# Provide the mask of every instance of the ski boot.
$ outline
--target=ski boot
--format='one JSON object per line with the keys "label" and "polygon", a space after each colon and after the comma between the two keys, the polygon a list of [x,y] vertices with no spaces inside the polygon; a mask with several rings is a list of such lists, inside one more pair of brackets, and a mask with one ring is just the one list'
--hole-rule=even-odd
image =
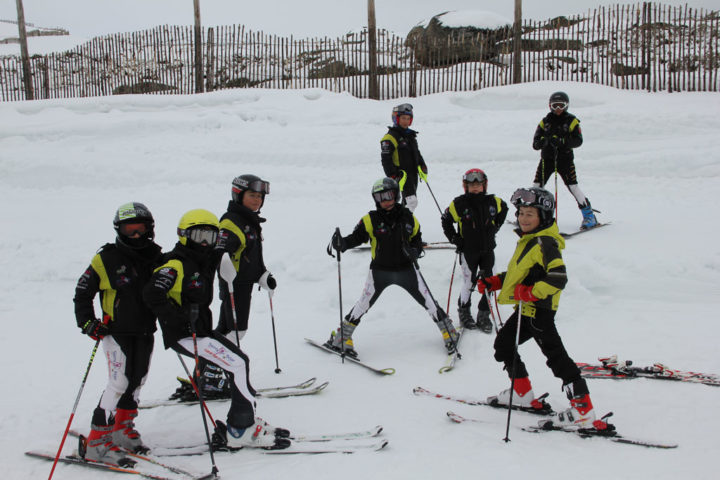
{"label": "ski boot", "polygon": [[583,216],[583,218],[580,229],[587,229],[592,228],[598,225],[598,223],[588,199],[586,199],[586,203],[579,206]]}
{"label": "ski boot", "polygon": [[492,333],[493,327],[492,322],[490,318],[490,314],[489,310],[478,310],[477,317],[477,327],[484,333],[488,334]]}
{"label": "ski boot", "polygon": [[457,352],[457,343],[459,339],[459,335],[454,327],[451,319],[447,316],[443,310],[438,309],[438,317],[435,321],[442,335],[446,350],[447,350],[448,354],[453,354]]}
{"label": "ski boot", "polygon": [[581,378],[575,381],[571,384],[564,385],[563,387],[570,402],[570,408],[553,415],[548,419],[539,422],[539,427],[545,427],[549,424],[563,428],[595,428],[598,430],[603,430],[607,428],[607,424],[601,420],[597,420],[587,387],[585,380]]}
{"label": "ski boot", "polygon": [[469,330],[473,330],[479,328],[472,316],[470,306],[470,302],[464,305],[458,302],[458,314],[460,323],[462,327]]}
{"label": "ski boot", "polygon": [[271,429],[266,428],[262,420],[256,418],[254,424],[245,428],[238,428],[231,425],[226,425],[220,421],[216,421],[216,427],[213,439],[214,448],[220,450],[224,447],[229,447],[232,449],[238,449],[246,447],[253,448],[259,448],[271,450],[288,448],[292,442],[287,438],[277,437]]}
{"label": "ski boot", "polygon": [[[541,401],[535,398],[529,377],[515,378],[513,388],[514,392],[513,397],[513,404],[519,408],[526,409],[542,410],[550,407]],[[487,397],[487,402],[493,405],[509,405],[510,401],[510,395],[511,389],[505,389],[496,396]]]}
{"label": "ski boot", "polygon": [[324,346],[341,353],[344,353],[354,358],[358,358],[358,355],[354,348],[352,337],[353,333],[358,324],[351,323],[349,320],[343,320],[342,325],[342,335],[339,328],[335,331],[331,332],[330,339],[324,343]]}
{"label": "ski boot", "polygon": [[204,367],[201,376],[200,383],[204,400],[227,399],[231,399],[231,392],[230,381],[227,377],[225,371],[221,368],[208,362]]}
{"label": "ski boot", "polygon": [[112,432],[112,442],[116,445],[124,449],[133,453],[144,454],[149,452],[149,447],[143,444],[139,433],[134,427],[134,419],[138,414],[137,409],[123,409],[119,408],[116,410],[115,421]]}
{"label": "ski boot", "polygon": [[112,442],[112,435],[113,425],[97,425],[93,424],[86,440],[82,438],[78,449],[81,457],[89,461],[118,465],[126,468],[130,468],[134,466],[136,462],[128,457],[119,447]]}

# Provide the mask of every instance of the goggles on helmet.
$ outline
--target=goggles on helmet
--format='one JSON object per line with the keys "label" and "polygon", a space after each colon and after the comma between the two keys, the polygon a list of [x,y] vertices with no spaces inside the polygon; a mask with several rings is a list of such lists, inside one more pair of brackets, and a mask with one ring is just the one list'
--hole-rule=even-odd
{"label": "goggles on helmet", "polygon": [[484,172],[476,171],[468,172],[463,175],[463,181],[467,183],[471,183],[476,182],[483,183],[487,181],[487,177]]}
{"label": "goggles on helmet", "polygon": [[413,107],[412,105],[408,103],[404,103],[395,107],[394,110],[397,115],[408,115],[413,116]]}
{"label": "goggles on helmet", "polygon": [[194,227],[188,230],[187,236],[193,243],[199,244],[214,245],[217,239],[218,231],[214,228],[206,226],[197,226],[199,227]]}
{"label": "goggles on helmet", "polygon": [[550,102],[550,107],[552,110],[556,110],[561,109],[563,110],[567,108],[568,107],[568,103],[564,102],[552,102],[551,104]]}
{"label": "goggles on helmet", "polygon": [[132,237],[136,234],[141,235],[141,236],[147,233],[149,229],[147,224],[143,222],[130,222],[119,224],[118,229],[120,234],[126,237]]}
{"label": "goggles on helmet", "polygon": [[243,185],[244,189],[236,185],[232,187],[233,192],[238,193],[248,190],[264,194],[270,194],[270,183],[266,181],[260,180],[256,180]]}
{"label": "goggles on helmet", "polygon": [[511,203],[516,206],[534,206],[538,204],[538,196],[533,191],[522,189],[517,189],[513,194],[511,198]]}
{"label": "goggles on helmet", "polygon": [[373,193],[373,197],[376,202],[379,203],[389,200],[395,200],[395,192],[392,190],[385,190],[387,191],[375,192]]}

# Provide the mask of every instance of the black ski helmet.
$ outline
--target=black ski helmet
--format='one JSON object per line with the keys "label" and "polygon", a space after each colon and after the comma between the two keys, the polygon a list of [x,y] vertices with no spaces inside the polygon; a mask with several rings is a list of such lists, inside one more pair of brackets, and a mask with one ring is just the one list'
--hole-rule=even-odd
{"label": "black ski helmet", "polygon": [[245,174],[234,178],[232,185],[231,192],[233,201],[239,204],[242,204],[242,199],[245,191],[251,191],[261,193],[263,196],[263,205],[264,203],[265,195],[270,193],[270,186],[269,182],[263,180],[258,176],[250,174]]}
{"label": "black ski helmet", "polygon": [[409,103],[405,103],[393,107],[391,119],[392,117],[393,126],[398,127],[398,120],[400,115],[407,115],[411,116],[410,125],[412,125],[412,121],[414,117],[413,110],[413,106]]}
{"label": "black ski helmet", "polygon": [[539,187],[532,187],[528,188],[519,188],[513,194],[511,198],[511,203],[517,208],[516,217],[519,212],[519,208],[523,206],[536,208],[539,211],[540,221],[539,229],[543,229],[552,225],[554,221],[554,196],[548,191]]}
{"label": "black ski helmet", "polygon": [[392,197],[397,204],[400,199],[400,191],[398,183],[393,179],[385,176],[384,178],[377,180],[373,185],[371,193],[378,209],[381,201],[390,199],[387,192],[392,192]]}
{"label": "black ski helmet", "polygon": [[552,93],[549,99],[549,105],[551,109],[553,104],[561,103],[565,105],[563,110],[567,110],[569,103],[569,97],[566,92],[560,91]]}
{"label": "black ski helmet", "polygon": [[[119,207],[116,212],[114,217],[113,224],[117,234],[117,241],[133,249],[140,249],[149,245],[154,238],[154,219],[150,211],[144,204],[137,202],[130,202]],[[145,227],[145,231],[141,233],[140,238],[132,238],[124,234],[122,224],[143,224]]]}

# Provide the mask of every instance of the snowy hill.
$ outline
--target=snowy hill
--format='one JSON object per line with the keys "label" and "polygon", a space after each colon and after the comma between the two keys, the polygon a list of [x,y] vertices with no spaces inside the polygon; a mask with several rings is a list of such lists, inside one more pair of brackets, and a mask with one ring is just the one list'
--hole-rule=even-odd
{"label": "snowy hill", "polygon": [[[440,334],[420,306],[398,288],[388,288],[353,336],[361,356],[372,365],[397,368],[395,376],[380,377],[305,345],[304,336],[323,341],[338,322],[337,264],[323,251],[336,225],[346,234],[373,205],[369,192],[373,181],[381,176],[378,143],[388,124],[393,102],[377,102],[319,91],[235,90],[198,96],[131,96],[0,104],[0,186],[5,206],[0,213],[0,261],[5,281],[2,295],[0,353],[5,372],[0,430],[0,457],[7,479],[47,476],[51,465],[22,456],[27,449],[56,450],[91,352],[92,342],[75,328],[72,301],[75,283],[98,248],[115,237],[111,222],[116,208],[127,201],[143,201],[155,215],[158,243],[169,249],[174,244],[177,221],[190,208],[206,208],[222,214],[229,198],[232,177],[253,172],[273,183],[263,211],[266,263],[279,282],[274,302],[282,374],[275,375],[268,300],[256,292],[244,346],[251,359],[251,378],[257,387],[294,383],[312,376],[331,383],[320,395],[304,398],[259,400],[258,413],[272,423],[299,432],[329,432],[383,425],[390,445],[384,452],[347,455],[271,457],[254,451],[216,456],[222,478],[391,479],[467,478],[715,479],[720,419],[714,412],[720,390],[704,385],[642,380],[625,381],[589,380],[597,412],[615,411],[614,422],[623,434],[680,444],[679,449],[663,451],[551,433],[536,435],[518,430],[538,419],[514,412],[509,444],[504,444],[505,412],[412,396],[417,385],[480,399],[508,387],[506,375],[492,357],[492,336],[471,331],[462,342],[463,358],[452,373],[437,374],[445,356]],[[581,121],[586,143],[575,153],[580,185],[610,226],[569,240],[564,255],[570,277],[556,322],[572,358],[588,362],[613,352],[642,366],[658,361],[675,368],[720,373],[720,358],[717,354],[720,260],[714,199],[720,189],[719,95],[710,93],[650,94],[582,84],[537,83],[458,94],[450,93],[413,99],[420,147],[429,165],[431,186],[443,209],[461,190],[461,174],[470,167],[482,167],[489,176],[489,190],[508,200],[514,189],[531,183],[539,155],[530,148],[535,126],[545,113],[549,93],[560,88],[570,93],[570,109]],[[142,412],[136,424],[148,443],[157,444],[204,439],[198,407],[173,407]],[[174,354],[164,350],[158,333],[150,375],[141,398],[161,399],[173,391],[182,370]],[[521,347],[537,393],[550,392],[549,402],[558,410],[568,403],[535,344]],[[420,263],[438,303],[446,305],[454,252],[430,250]],[[346,313],[361,293],[369,262],[368,253],[348,253],[342,257],[343,308]],[[73,425],[84,431],[107,378],[102,356],[97,355]],[[418,216],[426,241],[443,241],[438,212],[426,187],[420,186]],[[582,216],[560,181],[559,224],[562,231],[577,228]],[[496,270],[504,269],[517,239],[507,225],[499,231]],[[53,478],[94,479],[101,475],[72,466],[60,466]],[[178,459],[177,463],[198,473],[210,471],[208,455]],[[446,419],[447,410],[485,420],[477,425],[454,425]],[[212,404],[213,416],[224,420],[226,405]],[[451,304],[453,318],[458,286],[456,279]]]}

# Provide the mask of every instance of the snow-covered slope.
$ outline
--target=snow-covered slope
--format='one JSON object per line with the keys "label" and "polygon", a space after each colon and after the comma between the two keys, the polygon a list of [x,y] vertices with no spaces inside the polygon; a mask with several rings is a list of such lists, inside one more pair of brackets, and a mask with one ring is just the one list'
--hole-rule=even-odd
{"label": "snow-covered slope", "polygon": [[[75,283],[98,247],[115,237],[111,222],[116,208],[127,201],[143,201],[155,214],[158,243],[171,249],[178,219],[189,208],[206,208],[223,213],[233,176],[255,172],[273,184],[264,209],[266,262],[280,284],[274,301],[282,374],[275,375],[268,301],[261,291],[254,296],[250,331],[242,344],[252,358],[252,378],[257,387],[296,382],[315,375],[331,385],[317,397],[259,401],[258,413],[272,423],[305,432],[345,430],[384,424],[390,448],[375,454],[275,457],[252,452],[216,456],[223,478],[464,478],[491,477],[553,479],[561,478],[714,479],[720,420],[714,412],[720,390],[709,386],[651,381],[590,381],[597,412],[615,411],[614,421],[622,433],[681,444],[677,450],[661,451],[555,434],[531,435],[516,428],[537,419],[520,413],[512,415],[511,443],[504,444],[505,413],[412,396],[416,385],[482,398],[508,387],[507,377],[492,357],[492,337],[471,331],[463,341],[463,357],[454,372],[437,374],[445,356],[440,335],[421,307],[399,288],[389,288],[363,320],[354,337],[360,355],[376,366],[397,368],[396,376],[382,378],[305,345],[303,336],[323,341],[338,321],[337,264],[323,251],[336,225],[346,234],[372,205],[370,186],[381,174],[378,143],[389,121],[392,103],[363,100],[322,91],[267,91],[229,90],[200,96],[131,96],[0,104],[0,187],[5,205],[0,211],[0,264],[4,278],[0,308],[0,354],[4,371],[0,434],[0,458],[5,478],[43,477],[51,465],[22,456],[25,449],[57,449],[93,345],[74,325],[72,299]],[[430,184],[443,208],[461,191],[461,174],[470,167],[482,167],[490,177],[489,189],[507,200],[515,188],[531,183],[539,155],[530,148],[535,125],[545,113],[548,93],[561,88],[571,95],[571,111],[581,119],[585,140],[575,159],[582,188],[612,226],[569,240],[564,255],[570,278],[556,322],[567,347],[577,362],[615,353],[643,365],[659,361],[676,368],[720,373],[720,359],[717,355],[720,259],[715,201],[719,190],[720,96],[711,93],[651,94],[577,84],[538,83],[459,94],[450,93],[414,99],[420,146],[430,168]],[[149,444],[203,438],[198,407],[174,407],[143,412],[136,423]],[[169,395],[182,371],[175,355],[164,350],[158,334],[151,372],[142,397],[149,400]],[[454,252],[432,250],[420,261],[423,272],[441,306],[446,305]],[[567,403],[536,345],[526,343],[521,350],[538,392],[549,391],[551,405],[560,409]],[[359,296],[367,272],[368,254],[348,253],[341,261],[345,312]],[[85,431],[106,379],[102,356],[97,356],[73,425]],[[425,186],[420,186],[418,215],[426,241],[442,240],[439,213]],[[560,183],[559,222],[562,231],[578,227],[581,218],[573,199]],[[507,225],[498,233],[497,269],[504,269],[516,241]],[[477,425],[451,425],[444,413],[451,409],[486,421]],[[54,478],[99,479],[96,473],[62,465]],[[198,473],[210,470],[207,455],[178,461]],[[214,417],[224,419],[226,406],[212,405]]]}

